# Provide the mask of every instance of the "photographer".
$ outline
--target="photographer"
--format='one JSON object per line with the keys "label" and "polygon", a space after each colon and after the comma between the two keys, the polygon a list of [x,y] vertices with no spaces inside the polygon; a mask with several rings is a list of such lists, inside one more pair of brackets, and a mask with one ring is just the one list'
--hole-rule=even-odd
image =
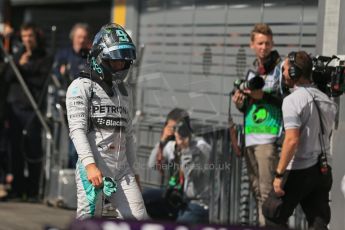
{"label": "photographer", "polygon": [[256,59],[253,63],[259,75],[251,79],[247,79],[248,83],[247,86],[251,85],[252,81],[261,77],[264,81],[259,89],[259,87],[239,89],[235,90],[232,100],[240,111],[244,113],[244,121],[245,147],[244,156],[246,160],[252,190],[257,203],[257,209],[259,225],[264,226],[265,220],[261,209],[262,205],[272,188],[273,175],[278,159],[277,141],[281,132],[281,106],[282,100],[281,73],[280,69],[281,65],[281,60],[277,51],[272,51],[273,45],[273,35],[270,27],[266,24],[256,24],[251,33],[251,41],[250,46],[256,54]]}
{"label": "photographer", "polygon": [[[275,225],[286,226],[287,220],[292,214],[296,206],[300,204],[306,216],[308,222],[309,228],[316,229],[326,229],[330,219],[329,192],[332,184],[332,178],[331,169],[327,164],[327,159],[329,159],[330,147],[330,138],[335,119],[337,108],[336,104],[325,94],[318,89],[311,83],[312,65],[312,60],[305,51],[291,52],[283,64],[283,72],[284,80],[287,86],[293,89],[292,93],[284,99],[282,108],[285,131],[285,137],[282,148],[280,160],[276,169],[274,182],[273,185],[275,194],[273,193],[264,205],[264,214],[270,220],[266,222],[270,225]],[[276,196],[281,197],[281,203],[276,210],[270,210],[273,208],[268,204]]]}
{"label": "photographer", "polygon": [[[154,158],[158,160],[158,166],[156,162],[156,169],[161,170],[167,169],[169,176],[169,183],[163,195],[164,199],[161,204],[170,207],[172,211],[178,211],[177,222],[192,223],[200,223],[208,221],[209,177],[206,166],[211,150],[210,145],[206,143],[204,139],[199,137],[194,137],[191,128],[188,114],[186,111],[176,108],[169,113],[168,118],[160,142],[152,152],[149,162],[149,166],[154,166]],[[167,207],[161,207],[158,209],[163,210]],[[149,215],[152,208],[148,208]]]}
{"label": "photographer", "polygon": [[168,156],[163,156],[163,149],[168,142],[175,140],[174,132],[174,128],[179,120],[189,116],[185,110],[178,108],[173,108],[168,114],[165,121],[164,126],[161,132],[160,140],[155,146],[152,150],[148,160],[148,167],[156,170],[160,173],[161,177],[161,188],[151,188],[143,190],[143,197],[147,211],[150,217],[154,219],[167,220],[176,220],[179,208],[174,205],[170,204],[165,198],[165,193],[168,182],[170,177]]}
{"label": "photographer", "polygon": [[171,141],[175,140],[174,131],[174,127],[176,126],[177,122],[181,120],[185,117],[189,117],[188,113],[184,110],[179,108],[175,108],[169,112],[166,119],[160,138],[160,140],[155,146],[151,153],[148,161],[148,165],[150,168],[154,168],[160,172],[163,177],[162,182],[164,185],[164,177],[166,173],[163,167],[162,168],[162,164],[167,163],[166,160],[163,155],[162,151],[166,144],[170,141]]}

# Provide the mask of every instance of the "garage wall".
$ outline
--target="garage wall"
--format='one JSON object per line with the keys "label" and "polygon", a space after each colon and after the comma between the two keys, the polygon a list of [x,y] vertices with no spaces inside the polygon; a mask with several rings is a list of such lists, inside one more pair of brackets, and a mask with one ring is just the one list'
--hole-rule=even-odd
{"label": "garage wall", "polygon": [[[139,78],[139,102],[140,108],[147,117],[161,119],[172,108],[178,106],[189,110],[192,117],[199,120],[203,123],[219,126],[225,126],[227,121],[229,105],[229,92],[233,89],[233,80],[244,76],[254,59],[254,54],[249,48],[249,34],[254,24],[258,22],[264,22],[270,24],[274,33],[275,48],[284,56],[290,51],[302,49],[314,54],[315,50],[317,23],[317,1],[288,1],[288,3],[280,1],[234,1],[157,1],[149,0],[141,1],[139,35],[139,42],[145,46],[141,70]],[[240,115],[235,109],[231,108],[231,113],[236,121],[240,122]]]}

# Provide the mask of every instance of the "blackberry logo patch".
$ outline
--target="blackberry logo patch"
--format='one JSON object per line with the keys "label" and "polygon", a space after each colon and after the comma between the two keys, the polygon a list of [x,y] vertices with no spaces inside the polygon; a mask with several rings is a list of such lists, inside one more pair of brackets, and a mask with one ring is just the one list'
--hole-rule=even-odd
{"label": "blackberry logo patch", "polygon": [[98,117],[94,117],[93,119],[92,117],[93,124],[97,127],[103,129],[118,129],[125,130],[125,128],[127,124],[127,119],[123,118],[116,118]]}

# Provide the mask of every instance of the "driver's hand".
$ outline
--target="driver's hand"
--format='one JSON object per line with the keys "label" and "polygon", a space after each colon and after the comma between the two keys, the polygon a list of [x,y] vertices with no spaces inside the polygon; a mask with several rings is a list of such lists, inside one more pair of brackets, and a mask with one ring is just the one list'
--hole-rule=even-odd
{"label": "driver's hand", "polygon": [[93,186],[97,188],[101,188],[103,185],[103,176],[101,172],[98,168],[95,163],[91,163],[86,166],[87,175],[88,179]]}

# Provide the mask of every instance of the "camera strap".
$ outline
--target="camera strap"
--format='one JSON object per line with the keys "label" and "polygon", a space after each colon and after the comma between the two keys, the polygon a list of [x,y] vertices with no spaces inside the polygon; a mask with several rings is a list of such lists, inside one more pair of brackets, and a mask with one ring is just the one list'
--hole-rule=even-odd
{"label": "camera strap", "polygon": [[308,93],[312,98],[313,102],[316,107],[318,114],[320,126],[321,133],[319,133],[319,143],[320,141],[321,152],[319,156],[320,169],[322,174],[326,174],[328,170],[328,165],[326,152],[325,145],[323,137],[325,132],[324,129],[324,125],[322,121],[321,115],[321,111],[319,107],[316,102],[314,95],[313,96],[307,88],[305,88]]}
{"label": "camera strap", "polygon": [[253,65],[256,66],[257,66],[257,70],[260,74],[261,75],[266,75],[270,73],[281,60],[280,56],[277,50],[272,50],[269,55],[265,58],[264,62],[260,65],[258,59],[254,60]]}

